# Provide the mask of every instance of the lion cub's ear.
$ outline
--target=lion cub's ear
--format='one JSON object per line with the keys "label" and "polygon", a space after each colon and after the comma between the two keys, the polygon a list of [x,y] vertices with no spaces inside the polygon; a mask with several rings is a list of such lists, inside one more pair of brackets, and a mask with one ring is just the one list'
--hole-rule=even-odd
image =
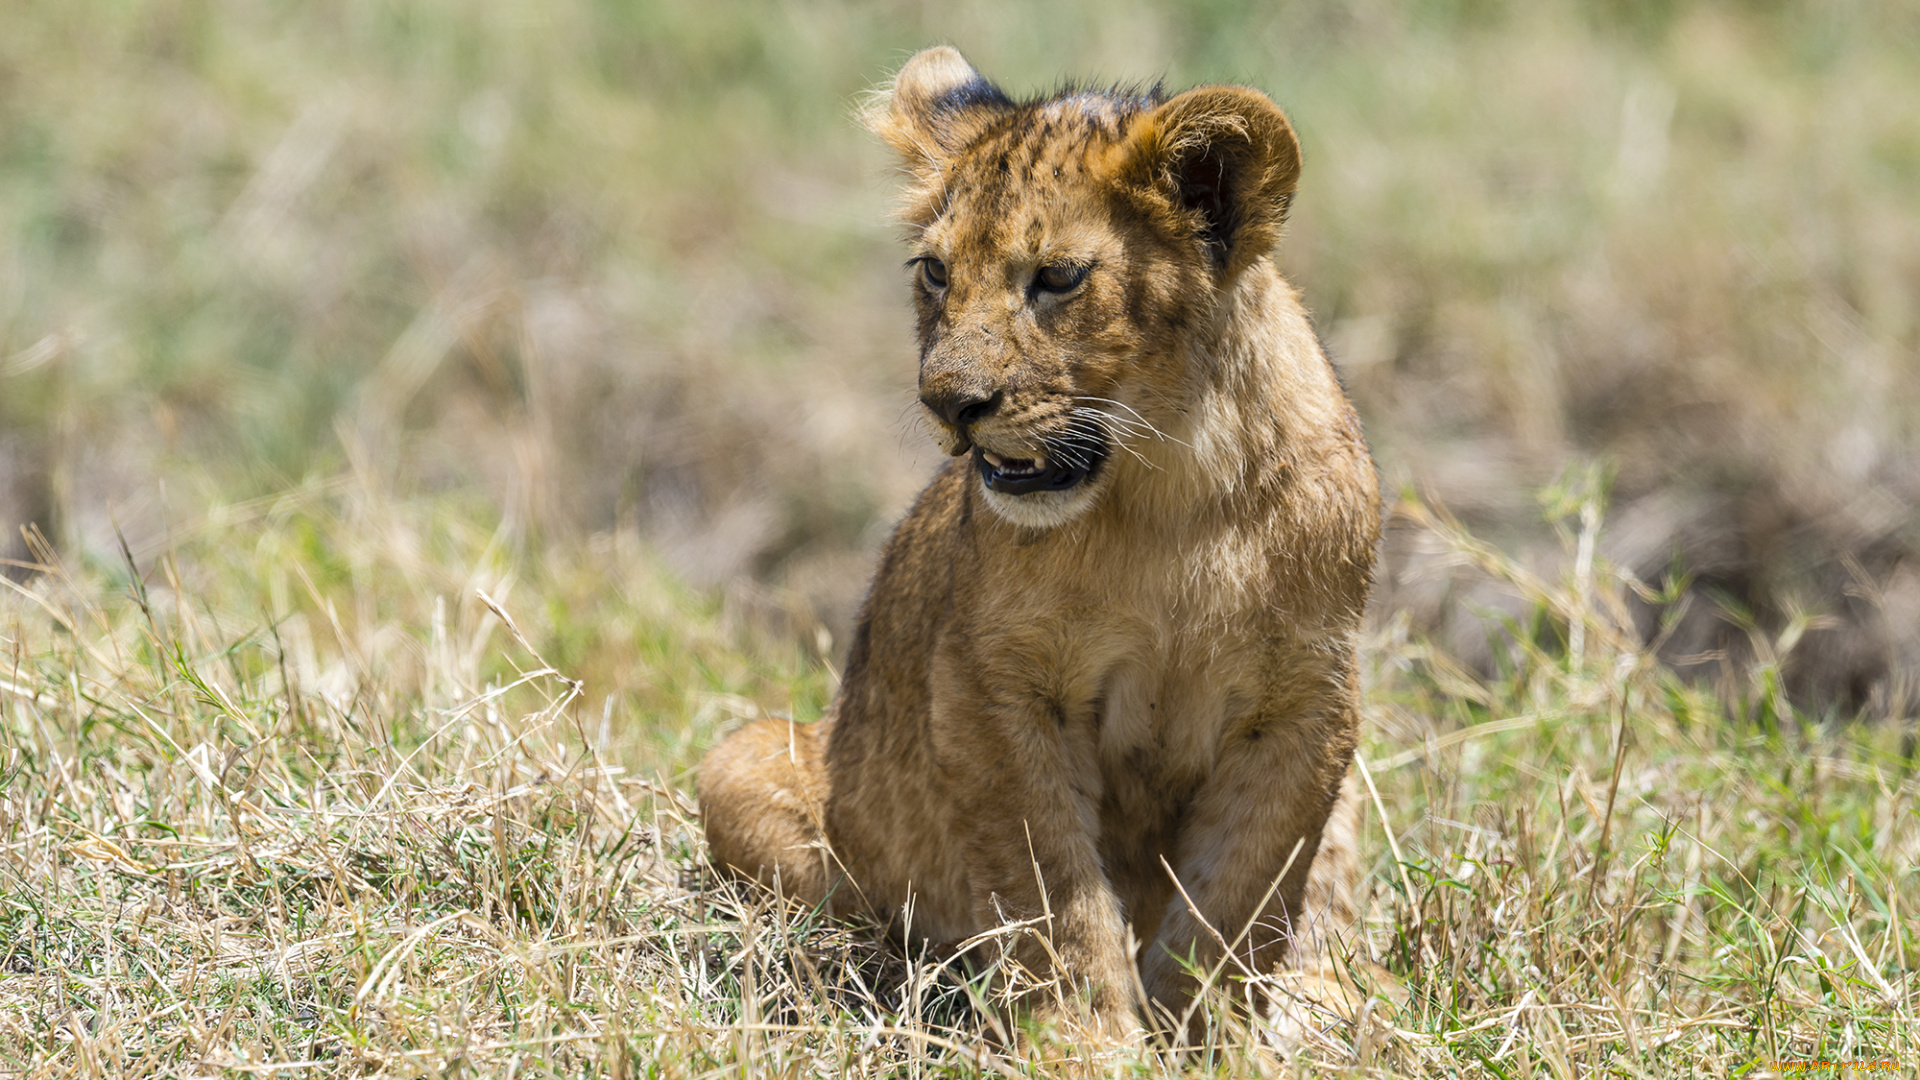
{"label": "lion cub's ear", "polygon": [[937,45],[914,54],[864,113],[864,123],[898,152],[911,170],[937,169],[975,138],[1001,113],[1014,107],[1009,97],[979,74],[955,48]]}
{"label": "lion cub's ear", "polygon": [[1275,246],[1298,180],[1300,165],[1299,143],[1284,113],[1266,95],[1246,87],[1201,87],[1181,94],[1141,118],[1128,134],[1127,170],[1133,182],[1151,188],[1204,244],[1215,267],[1232,276]]}

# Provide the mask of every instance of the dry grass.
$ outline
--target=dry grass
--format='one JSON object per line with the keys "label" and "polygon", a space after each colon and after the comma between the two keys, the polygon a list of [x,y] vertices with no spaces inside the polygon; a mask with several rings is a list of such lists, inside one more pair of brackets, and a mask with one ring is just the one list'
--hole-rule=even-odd
{"label": "dry grass", "polygon": [[[1384,1076],[1767,1075],[1776,1059],[1920,1060],[1917,788],[1892,730],[1808,726],[1762,677],[1747,700],[1727,704],[1673,681],[1624,628],[1623,583],[1593,551],[1600,520],[1590,491],[1572,487],[1567,581],[1539,581],[1435,512],[1408,503],[1402,515],[1463,561],[1503,578],[1529,603],[1533,622],[1508,628],[1499,678],[1480,679],[1394,627],[1375,642],[1367,924],[1350,949],[1380,993],[1362,1024],[1332,1023],[1290,1060],[1226,1012],[1205,1047],[1105,1053],[1043,1037],[1009,1044],[961,972],[717,883],[706,869],[683,770],[726,722],[762,701],[816,710],[831,673],[747,627],[721,626],[715,601],[674,589],[636,549],[609,542],[518,557],[446,506],[397,503],[342,484],[251,506],[123,569],[48,566],[0,602],[0,1068],[19,1076],[360,1075],[1255,1075],[1301,1070]],[[604,679],[607,649],[649,686],[613,694]]]}

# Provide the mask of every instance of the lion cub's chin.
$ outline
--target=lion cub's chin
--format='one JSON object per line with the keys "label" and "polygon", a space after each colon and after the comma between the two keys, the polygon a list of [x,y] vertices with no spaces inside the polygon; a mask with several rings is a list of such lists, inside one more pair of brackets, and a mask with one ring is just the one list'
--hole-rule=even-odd
{"label": "lion cub's chin", "polygon": [[1035,492],[1018,495],[995,491],[980,480],[980,490],[987,506],[1011,524],[1032,529],[1050,529],[1069,523],[1086,512],[1098,498],[1105,485],[1095,480],[1088,480],[1065,490]]}

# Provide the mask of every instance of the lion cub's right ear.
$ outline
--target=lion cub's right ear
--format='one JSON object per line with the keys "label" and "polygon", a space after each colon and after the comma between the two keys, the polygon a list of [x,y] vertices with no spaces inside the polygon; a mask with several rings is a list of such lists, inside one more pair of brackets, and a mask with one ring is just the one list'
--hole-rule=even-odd
{"label": "lion cub's right ear", "polygon": [[979,73],[955,48],[935,45],[912,56],[864,114],[864,123],[899,154],[909,169],[917,173],[936,171],[980,134],[999,114],[1014,107],[1012,101]]}

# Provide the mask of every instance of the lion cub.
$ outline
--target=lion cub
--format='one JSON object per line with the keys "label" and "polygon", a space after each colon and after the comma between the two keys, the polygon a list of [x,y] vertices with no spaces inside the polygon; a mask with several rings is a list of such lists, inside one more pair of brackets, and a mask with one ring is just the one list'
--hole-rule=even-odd
{"label": "lion cub", "polygon": [[1017,103],[977,73],[956,50],[939,46],[911,58],[867,121],[903,160],[922,399],[951,456],[889,541],[851,644],[841,693],[826,718],[809,726],[764,720],[726,739],[704,761],[698,777],[713,862],[838,913],[865,912],[898,928],[911,898],[911,933],[944,945],[1023,920],[1011,957],[1037,978],[1064,975],[1097,1024],[1115,1033],[1178,1016],[1195,991],[1192,967],[1233,973],[1271,972],[1306,933],[1349,921],[1355,854],[1344,789],[1360,723],[1355,635],[1368,594],[1379,528],[1377,478],[1357,420],[1293,290],[1270,261],[1301,168],[1298,142],[1283,112],[1257,90],[1209,85],[1174,96],[1078,91]]}

